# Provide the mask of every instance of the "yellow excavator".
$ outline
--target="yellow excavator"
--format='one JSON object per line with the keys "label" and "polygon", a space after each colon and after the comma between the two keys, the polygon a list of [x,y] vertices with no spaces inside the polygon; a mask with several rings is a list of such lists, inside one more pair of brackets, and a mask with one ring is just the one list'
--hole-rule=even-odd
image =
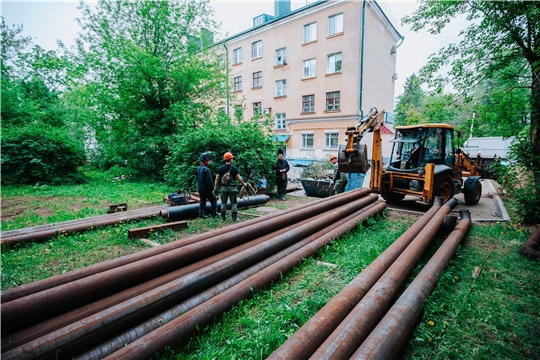
{"label": "yellow excavator", "polygon": [[463,193],[466,203],[470,205],[478,204],[483,190],[479,179],[489,177],[489,173],[461,150],[453,148],[454,130],[453,126],[446,124],[424,124],[395,127],[396,132],[394,140],[389,141],[392,145],[392,152],[388,164],[383,165],[381,137],[380,130],[385,118],[385,112],[372,108],[367,116],[356,125],[347,129],[347,145],[339,145],[338,158],[338,167],[340,172],[359,173],[366,173],[369,169],[367,145],[360,142],[366,132],[373,132],[373,143],[371,169],[370,188],[390,203],[400,202],[407,194],[421,198],[416,202],[428,205],[432,203],[435,196],[442,197],[445,202],[458,193]]}

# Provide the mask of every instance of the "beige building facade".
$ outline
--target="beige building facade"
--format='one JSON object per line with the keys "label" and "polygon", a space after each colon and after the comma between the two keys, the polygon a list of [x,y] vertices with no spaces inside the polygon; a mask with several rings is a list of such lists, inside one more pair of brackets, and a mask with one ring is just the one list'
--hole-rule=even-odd
{"label": "beige building facade", "polygon": [[337,152],[339,144],[344,144],[346,127],[353,126],[373,107],[392,113],[394,98],[394,88],[397,48],[402,38],[375,1],[320,1],[292,11],[286,1],[276,0],[276,16],[262,15],[254,19],[254,27],[225,40],[230,86],[234,96],[227,101],[229,114],[233,115],[242,106],[242,116],[245,121],[262,113],[270,116],[274,123],[274,130],[279,139],[286,142],[286,154],[289,159],[324,159]]}

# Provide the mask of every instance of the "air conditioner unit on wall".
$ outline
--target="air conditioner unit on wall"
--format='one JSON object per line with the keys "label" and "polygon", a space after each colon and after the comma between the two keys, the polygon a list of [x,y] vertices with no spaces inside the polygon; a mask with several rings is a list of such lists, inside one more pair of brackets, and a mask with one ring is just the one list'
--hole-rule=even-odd
{"label": "air conditioner unit on wall", "polygon": [[391,49],[391,54],[395,54],[397,51],[397,47],[396,46],[392,46]]}
{"label": "air conditioner unit on wall", "polygon": [[395,73],[392,75],[392,79],[395,80],[399,79],[398,78],[398,74],[396,73]]}

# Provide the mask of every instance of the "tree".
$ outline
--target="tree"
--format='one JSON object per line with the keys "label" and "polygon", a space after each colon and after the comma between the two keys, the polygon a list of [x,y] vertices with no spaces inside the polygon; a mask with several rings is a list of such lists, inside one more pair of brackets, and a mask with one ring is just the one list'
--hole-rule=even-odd
{"label": "tree", "polygon": [[420,111],[426,95],[422,89],[420,80],[414,73],[409,77],[407,78],[404,84],[404,92],[398,98],[398,103],[395,112],[395,121],[396,125],[406,125],[417,124],[420,117],[416,116],[412,119],[407,120],[407,113],[412,114],[418,114]]}
{"label": "tree", "polygon": [[207,0],[170,0],[134,1],[100,0],[94,11],[82,3],[80,7],[84,16],[78,21],[84,31],[78,40],[76,55],[72,53],[73,59],[79,59],[80,66],[88,69],[85,75],[83,93],[90,96],[87,100],[94,115],[85,114],[84,118],[91,120],[101,157],[101,165],[108,167],[116,165],[127,166],[129,173],[161,178],[169,144],[173,136],[204,124],[205,118],[214,111],[216,99],[220,98],[219,85],[224,79],[219,63],[211,48],[213,44],[210,32],[215,26],[211,18],[212,12]]}
{"label": "tree", "polygon": [[[443,85],[451,80],[455,89],[467,97],[485,79],[499,78],[500,73],[515,63],[522,67],[517,73],[520,77],[516,79],[517,85],[508,88],[508,94],[517,89],[528,88],[531,94],[528,112],[530,113],[530,140],[534,155],[527,167],[533,172],[536,201],[536,206],[540,208],[540,25],[540,4],[534,1],[484,1],[480,0],[452,1],[423,0],[418,10],[410,16],[404,18],[402,22],[412,25],[412,29],[416,31],[426,28],[432,34],[438,34],[453,18],[464,15],[470,23],[461,33],[462,39],[459,43],[450,45],[431,56],[427,64],[421,69],[420,76],[429,80],[431,85],[442,92]],[[448,63],[451,67],[448,76],[436,76],[437,71]]]}

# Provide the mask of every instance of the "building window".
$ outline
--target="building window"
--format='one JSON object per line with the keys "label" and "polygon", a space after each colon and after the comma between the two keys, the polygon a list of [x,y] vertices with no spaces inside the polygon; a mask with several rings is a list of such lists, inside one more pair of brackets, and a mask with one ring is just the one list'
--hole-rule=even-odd
{"label": "building window", "polygon": [[261,15],[253,19],[253,25],[254,27],[259,25],[263,24],[264,20],[264,15]]}
{"label": "building window", "polygon": [[276,65],[282,65],[286,64],[286,48],[284,48],[276,50]]}
{"label": "building window", "polygon": [[286,128],[285,123],[286,118],[286,114],[284,113],[277,113],[275,117],[275,128],[279,130],[284,129]]}
{"label": "building window", "polygon": [[276,97],[281,96],[285,96],[286,94],[286,81],[284,78],[283,80],[279,80],[275,82],[275,95]]}
{"label": "building window", "polygon": [[343,13],[339,14],[338,14],[331,16],[329,16],[328,21],[328,35],[332,35],[334,34],[343,32]]}
{"label": "building window", "polygon": [[254,59],[262,57],[262,41],[259,41],[252,43],[252,59]]}
{"label": "building window", "polygon": [[242,63],[242,49],[240,48],[236,48],[238,49],[233,50],[233,64],[237,64]]}
{"label": "building window", "polygon": [[338,149],[339,145],[339,133],[337,132],[333,132],[331,133],[325,133],[325,149]]}
{"label": "building window", "polygon": [[327,74],[335,73],[336,72],[340,72],[342,69],[342,52],[328,55],[327,60]]}
{"label": "building window", "polygon": [[303,63],[303,78],[308,78],[317,76],[316,75],[316,59],[312,59],[308,60],[304,60]]}
{"label": "building window", "polygon": [[262,86],[262,71],[257,72],[253,73],[253,88],[263,87]]}
{"label": "building window", "polygon": [[234,78],[234,91],[241,91],[242,89],[242,76],[239,76]]}
{"label": "building window", "polygon": [[303,34],[303,43],[306,43],[311,42],[316,40],[317,24],[316,22],[310,24],[304,25]]}
{"label": "building window", "polygon": [[339,110],[340,108],[340,93],[339,91],[337,92],[331,92],[326,94],[326,110]]}
{"label": "building window", "polygon": [[262,103],[260,102],[257,102],[253,103],[253,116],[257,116],[261,114],[262,110]]}
{"label": "building window", "polygon": [[303,133],[302,136],[302,149],[313,149],[314,147],[314,134],[312,133]]}
{"label": "building window", "polygon": [[314,95],[307,95],[302,97],[302,112],[306,113],[309,112],[313,112],[315,111],[314,104],[315,104],[314,99]]}

